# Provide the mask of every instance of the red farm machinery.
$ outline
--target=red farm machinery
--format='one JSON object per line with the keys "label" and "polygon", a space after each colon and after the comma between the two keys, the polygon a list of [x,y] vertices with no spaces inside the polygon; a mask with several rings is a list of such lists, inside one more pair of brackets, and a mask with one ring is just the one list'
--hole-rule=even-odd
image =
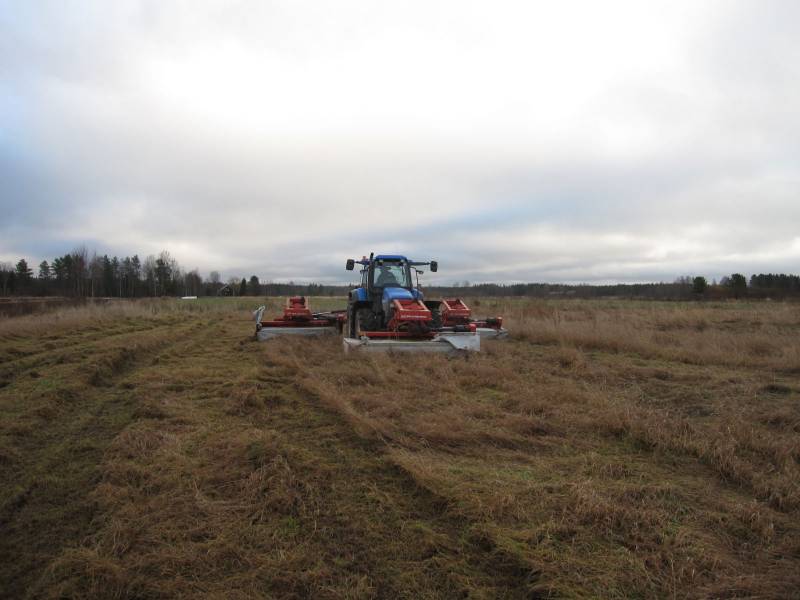
{"label": "red farm machinery", "polygon": [[437,261],[414,262],[401,255],[371,255],[358,261],[351,259],[346,262],[346,269],[352,271],[357,263],[360,267],[361,283],[349,292],[347,309],[312,314],[304,297],[290,298],[282,316],[271,321],[262,321],[264,306],[255,311],[257,339],[263,340],[284,334],[307,335],[334,332],[342,332],[344,350],[434,352],[479,351],[481,339],[501,339],[507,336],[500,317],[475,320],[470,309],[461,298],[447,298],[440,300],[426,300],[419,285],[420,266],[427,265],[433,273],[438,269]]}
{"label": "red farm machinery", "polygon": [[260,306],[254,313],[256,324],[256,336],[258,340],[267,340],[280,335],[304,335],[309,336],[331,333],[341,333],[346,320],[346,311],[336,311],[312,313],[306,296],[295,296],[287,299],[282,315],[272,320],[263,320],[264,306]]}

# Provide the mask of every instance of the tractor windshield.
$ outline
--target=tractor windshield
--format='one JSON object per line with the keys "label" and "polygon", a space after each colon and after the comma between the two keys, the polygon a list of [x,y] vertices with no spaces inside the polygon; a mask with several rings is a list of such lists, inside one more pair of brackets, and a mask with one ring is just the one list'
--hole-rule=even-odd
{"label": "tractor windshield", "polygon": [[409,276],[409,271],[405,263],[384,262],[376,264],[373,271],[373,285],[376,287],[401,287],[410,288],[411,284]]}

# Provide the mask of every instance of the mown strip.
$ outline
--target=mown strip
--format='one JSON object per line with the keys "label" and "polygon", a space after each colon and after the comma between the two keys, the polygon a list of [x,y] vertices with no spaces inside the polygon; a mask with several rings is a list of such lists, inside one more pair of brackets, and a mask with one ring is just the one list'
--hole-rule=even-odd
{"label": "mown strip", "polygon": [[155,354],[171,344],[176,330],[155,329],[149,326],[143,332],[128,334],[123,338],[104,338],[75,346],[71,351],[82,356],[80,361],[62,363],[28,372],[0,391],[0,476],[4,483],[0,497],[0,575],[2,594],[6,597],[20,597],[38,578],[49,561],[65,547],[76,544],[92,531],[96,505],[88,495],[100,478],[100,468],[105,452],[117,434],[129,425],[137,408],[135,395],[118,385],[119,379],[151,364]]}
{"label": "mown strip", "polygon": [[532,573],[468,522],[449,514],[440,498],[419,487],[382,452],[382,447],[355,434],[340,418],[297,388],[298,370],[279,361],[280,348],[250,343],[243,337],[239,323],[228,320],[208,328],[202,338],[162,354],[154,367],[130,374],[125,380],[141,400],[136,419],[115,438],[105,455],[100,480],[91,495],[100,508],[95,520],[101,526],[83,543],[64,550],[51,563],[36,592],[44,596],[106,595],[151,597],[204,594],[231,597],[318,597],[457,598],[469,594],[487,597],[528,598]]}

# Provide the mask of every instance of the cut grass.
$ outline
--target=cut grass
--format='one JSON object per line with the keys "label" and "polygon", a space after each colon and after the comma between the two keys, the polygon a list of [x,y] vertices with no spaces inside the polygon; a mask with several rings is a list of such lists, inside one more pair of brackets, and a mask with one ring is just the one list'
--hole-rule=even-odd
{"label": "cut grass", "polygon": [[[482,525],[493,538],[539,575],[535,590],[546,595],[597,597],[716,595],[780,597],[793,594],[798,585],[798,509],[800,505],[797,384],[795,364],[785,359],[797,355],[797,338],[776,332],[797,323],[794,306],[690,309],[674,305],[657,305],[646,312],[620,304],[594,307],[589,303],[537,306],[530,304],[508,322],[518,341],[486,347],[483,354],[459,361],[434,357],[342,359],[321,346],[299,350],[310,365],[302,384],[341,414],[363,435],[384,440],[394,460],[423,486],[449,500],[451,509]],[[695,331],[699,319],[722,332],[704,333],[720,339],[712,351],[697,351],[678,334],[671,343],[655,335],[667,325]],[[759,329],[773,329],[778,350],[772,357],[739,354],[751,341],[754,321]]]}
{"label": "cut grass", "polygon": [[[481,300],[477,312],[504,315],[513,335],[507,343],[485,343],[482,354],[454,359],[436,356],[343,356],[338,338],[251,341],[250,305],[264,300],[247,298],[194,304],[158,301],[67,311],[47,333],[26,317],[0,322],[0,475],[5,483],[0,498],[0,589],[5,597],[319,597],[323,598],[562,597],[792,597],[800,586],[800,550],[798,309],[793,305],[735,303],[712,305],[618,302]],[[314,309],[336,308],[337,299],[312,299]],[[282,300],[269,299],[268,310],[279,313]]]}

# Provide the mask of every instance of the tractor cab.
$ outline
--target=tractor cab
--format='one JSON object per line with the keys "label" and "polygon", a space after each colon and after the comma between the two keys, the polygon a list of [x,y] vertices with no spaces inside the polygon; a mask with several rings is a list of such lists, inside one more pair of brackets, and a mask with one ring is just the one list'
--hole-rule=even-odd
{"label": "tractor cab", "polygon": [[369,293],[379,293],[386,288],[403,288],[410,291],[413,287],[410,262],[403,256],[379,256],[369,259],[365,258],[357,262],[363,265],[361,272],[361,287]]}
{"label": "tractor cab", "polygon": [[368,280],[368,288],[404,288],[409,291],[413,286],[411,276],[410,267],[407,260],[401,257],[383,258],[379,257],[370,264],[365,275]]}
{"label": "tractor cab", "polygon": [[418,287],[418,275],[423,272],[416,268],[422,265],[430,265],[431,271],[436,272],[437,268],[437,261],[425,262],[413,262],[401,255],[371,255],[358,260],[348,259],[346,266],[346,270],[354,270],[356,264],[361,265],[361,278],[360,287],[356,288],[351,295],[357,302],[364,302],[383,298],[389,290],[395,290],[404,297],[412,297],[421,300],[422,294]]}
{"label": "tractor cab", "polygon": [[423,296],[413,276],[419,274],[417,267],[423,265],[430,265],[433,272],[437,267],[435,261],[422,263],[410,261],[407,257],[400,255],[377,255],[371,254],[369,258],[365,257],[357,261],[349,258],[346,265],[347,270],[354,270],[356,264],[361,265],[361,285],[350,292],[348,306],[355,335],[355,323],[359,321],[370,330],[387,326],[394,313],[395,301],[404,302],[419,302],[422,307]]}
{"label": "tractor cab", "polygon": [[396,299],[421,299],[421,292],[413,287],[411,275],[411,268],[406,258],[399,256],[392,256],[388,257],[378,256],[362,271],[362,284],[366,289],[369,296],[377,306],[379,300],[380,312],[385,316],[391,312],[391,303]]}

